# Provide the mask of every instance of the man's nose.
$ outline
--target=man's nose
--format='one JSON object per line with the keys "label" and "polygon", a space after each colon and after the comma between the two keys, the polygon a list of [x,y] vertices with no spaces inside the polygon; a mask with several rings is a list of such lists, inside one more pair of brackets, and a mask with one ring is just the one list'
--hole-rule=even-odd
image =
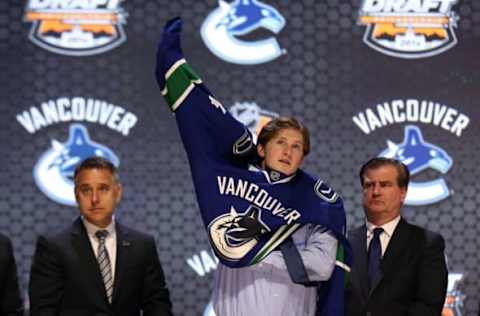
{"label": "man's nose", "polygon": [[98,203],[99,201],[99,195],[98,191],[94,190],[93,190],[91,198],[92,205],[93,203],[94,205]]}

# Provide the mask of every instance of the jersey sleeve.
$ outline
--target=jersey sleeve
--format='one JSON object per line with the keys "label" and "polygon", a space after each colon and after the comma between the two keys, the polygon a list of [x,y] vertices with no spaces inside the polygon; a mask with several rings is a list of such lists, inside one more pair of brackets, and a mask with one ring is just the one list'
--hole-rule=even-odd
{"label": "jersey sleeve", "polygon": [[165,26],[162,39],[158,47],[156,75],[162,94],[170,108],[174,112],[185,148],[192,164],[193,157],[197,161],[205,162],[202,158],[218,159],[227,158],[237,155],[243,155],[251,151],[254,146],[250,133],[240,122],[234,119],[226,109],[213,95],[198,76],[184,59],[180,44],[181,20],[177,18],[171,21]]}

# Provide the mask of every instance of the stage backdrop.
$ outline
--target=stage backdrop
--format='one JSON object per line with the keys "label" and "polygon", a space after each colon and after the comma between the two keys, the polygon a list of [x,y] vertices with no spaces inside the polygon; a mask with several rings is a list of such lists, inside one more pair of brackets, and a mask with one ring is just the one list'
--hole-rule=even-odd
{"label": "stage backdrop", "polygon": [[159,92],[154,79],[155,50],[163,24],[172,17],[181,16],[185,22],[183,40],[186,57],[226,108],[253,131],[276,115],[295,116],[311,129],[313,149],[305,162],[305,170],[320,175],[344,197],[349,228],[362,224],[361,190],[357,175],[360,165],[371,157],[381,155],[400,159],[408,164],[413,175],[404,216],[412,222],[441,233],[445,237],[450,277],[446,315],[476,315],[480,296],[479,276],[480,194],[478,163],[480,156],[480,1],[435,0],[425,1],[361,0],[245,1],[153,0],[40,0],[18,1],[0,1],[0,230],[13,239],[22,288],[26,292],[35,240],[39,234],[66,227],[78,214],[73,197],[71,170],[80,159],[93,154],[106,155],[119,166],[125,194],[117,214],[119,221],[155,235],[176,315],[202,315],[209,303],[211,278],[218,262],[211,252],[199,215],[186,158],[174,120]]}

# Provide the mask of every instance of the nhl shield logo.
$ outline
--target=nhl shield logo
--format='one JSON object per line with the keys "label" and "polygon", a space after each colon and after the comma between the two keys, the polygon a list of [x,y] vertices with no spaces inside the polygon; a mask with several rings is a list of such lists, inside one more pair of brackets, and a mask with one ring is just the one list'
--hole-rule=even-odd
{"label": "nhl shield logo", "polygon": [[229,111],[232,116],[243,124],[249,130],[253,137],[254,142],[256,142],[257,137],[263,127],[271,120],[279,116],[277,113],[261,108],[257,103],[253,102],[235,102],[235,104],[229,108]]}
{"label": "nhl shield logo", "polygon": [[399,1],[385,0],[364,0],[361,7],[358,18],[358,24],[367,26],[363,40],[367,45],[376,50],[390,56],[409,59],[429,57],[439,54],[453,47],[458,42],[453,28],[457,26],[458,17],[451,7],[458,2],[455,0],[421,1],[411,0]]}
{"label": "nhl shield logo", "polygon": [[29,0],[27,4],[24,19],[32,24],[29,36],[30,40],[37,45],[49,51],[63,55],[76,56],[87,56],[102,53],[118,46],[127,39],[123,27],[126,20],[126,14],[120,6],[121,0],[68,1],[64,0]]}

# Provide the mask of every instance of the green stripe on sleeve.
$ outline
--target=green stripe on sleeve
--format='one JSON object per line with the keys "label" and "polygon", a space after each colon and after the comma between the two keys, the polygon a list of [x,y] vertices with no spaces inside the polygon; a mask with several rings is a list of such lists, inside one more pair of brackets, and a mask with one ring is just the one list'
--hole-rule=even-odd
{"label": "green stripe on sleeve", "polygon": [[279,228],[277,231],[264,246],[250,262],[249,265],[255,264],[261,261],[282,242],[289,236],[295,232],[300,225],[298,224],[292,224],[288,225],[285,225]]}
{"label": "green stripe on sleeve", "polygon": [[162,92],[171,110],[174,111],[179,107],[193,89],[195,84],[201,83],[201,79],[199,77],[189,65],[184,61],[179,63],[174,64],[168,72],[167,71],[168,76],[166,79],[166,88]]}

